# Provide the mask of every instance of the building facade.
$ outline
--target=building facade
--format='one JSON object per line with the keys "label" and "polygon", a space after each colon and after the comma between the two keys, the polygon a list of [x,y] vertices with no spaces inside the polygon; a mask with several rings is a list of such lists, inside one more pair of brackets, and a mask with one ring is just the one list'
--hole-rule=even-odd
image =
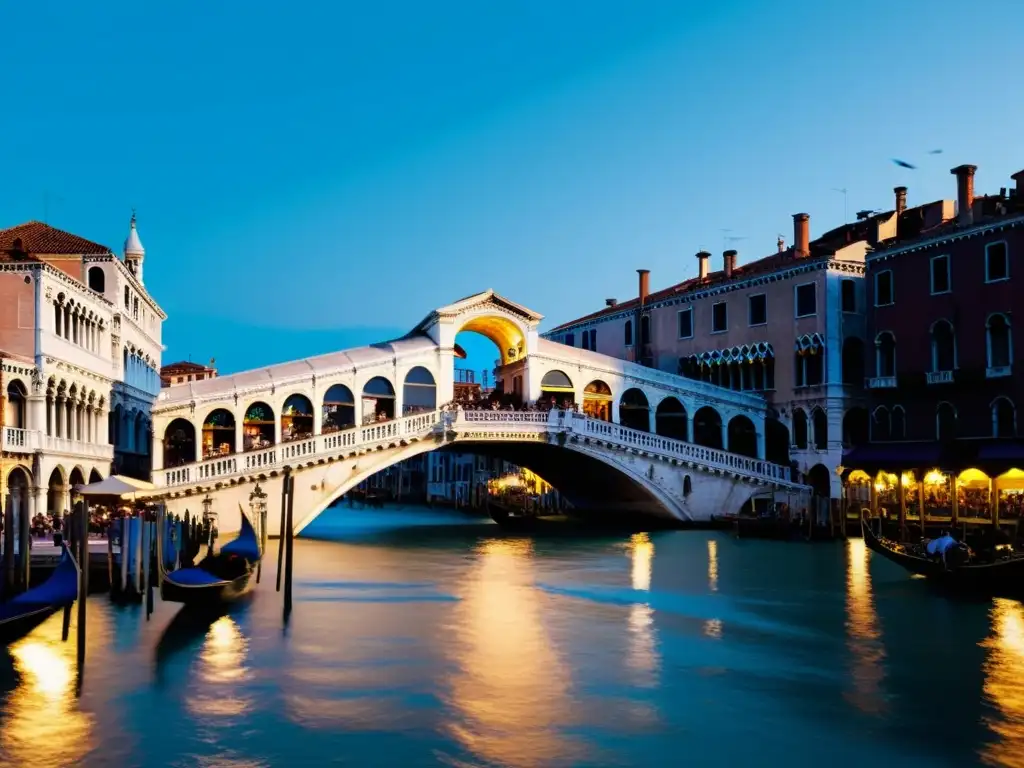
{"label": "building facade", "polygon": [[[794,215],[794,244],[787,248],[780,237],[775,254],[740,266],[736,250],[724,251],[720,270],[710,270],[711,253],[697,253],[697,276],[653,293],[649,289],[649,272],[639,269],[638,297],[622,303],[609,298],[603,311],[563,324],[544,335],[549,339],[634,361],[727,388],[763,394],[774,411],[765,432],[764,458],[777,463],[794,464],[822,498],[839,498],[842,486],[837,473],[845,449],[866,438],[867,400],[864,389],[865,309],[864,277],[866,253],[885,234],[894,214],[870,215],[811,240],[809,215],[803,213]],[[643,403],[628,404],[638,427],[672,437],[702,443],[713,437],[718,425],[703,423],[699,413],[649,411]]]}
{"label": "building facade", "polygon": [[213,362],[211,358],[211,366],[206,366],[188,361],[184,361],[173,363],[163,366],[160,370],[160,382],[162,387],[210,379],[217,377],[217,369],[213,367]]}
{"label": "building facade", "polygon": [[72,487],[105,477],[116,469],[118,453],[148,456],[149,411],[158,387],[160,325],[165,317],[142,285],[142,251],[133,217],[123,262],[106,247],[36,221],[0,231],[0,367],[2,400],[0,431],[0,498],[12,513],[49,514],[69,510]]}
{"label": "building facade", "polygon": [[935,211],[927,221],[901,222],[899,233],[868,256],[869,387],[872,400],[870,428],[871,445],[848,458],[854,486],[864,486],[862,497],[878,496],[874,504],[913,521],[926,514],[926,519],[1019,519],[1024,489],[1024,447],[1017,408],[1024,402],[1024,364],[1013,335],[1014,308],[1021,302],[1016,284],[1024,271],[1024,171],[1011,177],[1017,186],[985,197],[974,195],[974,165],[955,167],[957,199],[930,204]]}

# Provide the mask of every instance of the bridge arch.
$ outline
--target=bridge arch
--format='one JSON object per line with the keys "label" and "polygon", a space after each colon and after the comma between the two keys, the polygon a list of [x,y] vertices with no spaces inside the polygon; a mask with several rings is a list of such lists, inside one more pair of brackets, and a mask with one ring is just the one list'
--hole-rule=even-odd
{"label": "bridge arch", "polygon": [[355,398],[350,388],[343,383],[335,383],[328,388],[324,395],[322,403],[322,433],[336,432],[355,426],[356,422],[356,407]]}
{"label": "bridge arch", "polygon": [[724,449],[723,440],[723,427],[721,415],[712,406],[703,406],[695,412],[693,420],[693,442],[706,447],[720,450]]}
{"label": "bridge arch", "polygon": [[274,410],[265,401],[255,401],[247,406],[243,421],[243,447],[244,451],[257,450],[277,444],[277,425],[274,415]]}
{"label": "bridge arch", "polygon": [[363,424],[379,421],[387,421],[395,418],[396,395],[394,386],[388,378],[377,375],[367,380],[363,386],[361,392],[363,411]]}
{"label": "bridge arch", "polygon": [[280,419],[281,441],[285,442],[305,439],[312,436],[314,431],[314,413],[312,401],[305,395],[301,393],[293,393],[286,398],[282,405]]}
{"label": "bridge arch", "polygon": [[403,386],[402,415],[408,415],[435,410],[438,406],[437,397],[437,385],[433,374],[425,366],[414,366],[405,374]]}
{"label": "bridge arch", "polygon": [[675,397],[669,396],[662,399],[657,406],[655,417],[655,431],[659,435],[685,441],[688,440],[688,417],[686,409],[682,402]]}
{"label": "bridge arch", "polygon": [[176,418],[169,423],[165,429],[163,437],[163,467],[175,467],[191,463],[198,460],[196,453],[196,430],[192,422],[184,418]]}
{"label": "bridge arch", "polygon": [[642,389],[634,387],[624,391],[620,397],[619,404],[619,423],[623,426],[648,432],[650,431],[650,404],[647,396]]}
{"label": "bridge arch", "polygon": [[496,311],[493,307],[485,307],[467,312],[460,319],[454,330],[456,335],[462,332],[470,332],[480,334],[495,344],[500,353],[502,366],[521,359],[529,353],[527,346],[527,328],[512,318]]}
{"label": "bridge arch", "polygon": [[758,459],[757,452],[757,433],[754,423],[746,416],[741,414],[733,417],[728,423],[728,444],[727,448],[730,452]]}
{"label": "bridge arch", "polygon": [[230,455],[236,453],[237,427],[235,415],[229,408],[218,407],[211,410],[202,421],[202,459],[210,458],[216,456]]}

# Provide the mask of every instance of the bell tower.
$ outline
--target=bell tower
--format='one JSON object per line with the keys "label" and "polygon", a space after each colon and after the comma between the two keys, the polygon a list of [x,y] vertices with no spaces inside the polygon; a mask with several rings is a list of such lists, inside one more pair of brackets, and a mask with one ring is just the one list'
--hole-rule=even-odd
{"label": "bell tower", "polygon": [[124,256],[125,264],[136,277],[141,284],[143,281],[143,266],[145,251],[138,234],[136,223],[136,215],[133,208],[130,224],[130,231],[124,243]]}

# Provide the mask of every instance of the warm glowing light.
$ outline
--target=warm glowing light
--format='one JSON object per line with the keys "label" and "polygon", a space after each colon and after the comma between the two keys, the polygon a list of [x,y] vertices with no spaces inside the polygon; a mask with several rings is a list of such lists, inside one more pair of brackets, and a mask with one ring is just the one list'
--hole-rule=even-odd
{"label": "warm glowing light", "polygon": [[988,763],[997,765],[1018,766],[1024,752],[1024,605],[1017,601],[996,598],[991,611],[992,633],[983,644],[989,654],[984,665],[985,679],[983,688],[985,697],[999,713],[1000,717],[986,717],[986,724],[998,736],[998,740],[988,745],[984,753]]}
{"label": "warm glowing light", "polygon": [[947,475],[937,470],[930,470],[924,477],[924,483],[928,485],[941,485],[947,483],[948,481]]}
{"label": "warm glowing light", "polygon": [[975,468],[969,468],[960,473],[958,480],[961,484],[974,483],[988,483],[989,479],[989,476],[980,470]]}
{"label": "warm glowing light", "polygon": [[710,592],[718,592],[718,562],[717,541],[713,539],[709,539],[707,543],[708,557],[708,566],[707,573]]}
{"label": "warm glowing light", "polygon": [[[657,674],[660,664],[656,646],[654,627],[654,610],[646,603],[634,603],[630,608],[628,623],[630,642],[630,649],[626,665],[638,675],[635,684],[642,687],[652,687],[658,684]],[[631,579],[633,590],[649,592],[651,588],[654,555],[655,549],[647,533],[639,533],[632,536],[627,548],[632,560]]]}
{"label": "warm glowing light", "polygon": [[639,533],[632,536],[628,547],[632,562],[632,586],[634,590],[650,591],[653,566],[654,546],[647,533]]}
{"label": "warm glowing light", "polygon": [[870,553],[863,539],[848,539],[847,546],[847,619],[846,623],[847,641],[852,665],[851,674],[854,690],[845,695],[852,703],[866,713],[878,715],[885,711],[885,698],[882,686],[885,674],[884,664],[885,653],[879,621],[874,607],[869,568]]}
{"label": "warm glowing light", "polygon": [[876,491],[880,493],[886,490],[886,486],[884,483],[880,482],[876,482],[874,486]]}
{"label": "warm glowing light", "polygon": [[901,476],[901,481],[903,486],[906,487],[914,485],[916,482],[913,472],[904,472]]}
{"label": "warm glowing light", "polygon": [[1024,470],[1012,468],[1011,469],[999,476],[997,480],[1004,481],[1024,482]]}
{"label": "warm glowing light", "polygon": [[[507,364],[517,359],[524,357],[528,352],[523,334],[519,326],[508,318],[497,315],[487,315],[473,318],[460,328],[460,332],[464,331],[477,333],[487,338],[497,346],[501,354],[502,364]],[[508,350],[512,350],[511,356]]]}
{"label": "warm glowing light", "polygon": [[703,629],[703,633],[708,637],[714,639],[721,639],[723,631],[723,623],[721,619],[709,619],[704,622]]}
{"label": "warm glowing light", "polygon": [[211,625],[200,653],[200,666],[198,678],[199,695],[189,699],[189,708],[193,713],[203,716],[235,716],[244,712],[248,706],[248,700],[237,695],[238,683],[250,674],[244,663],[247,655],[247,642],[235,621],[229,616],[222,616]]}
{"label": "warm glowing light", "polygon": [[870,483],[871,479],[869,475],[862,470],[852,470],[848,476],[848,482],[855,484],[865,484]]}
{"label": "warm glowing light", "polygon": [[79,710],[76,699],[75,643],[59,643],[62,615],[57,613],[29,635],[8,648],[21,681],[8,698],[7,713],[0,731],[0,752],[12,765],[49,766],[76,765],[92,748],[92,718]]}

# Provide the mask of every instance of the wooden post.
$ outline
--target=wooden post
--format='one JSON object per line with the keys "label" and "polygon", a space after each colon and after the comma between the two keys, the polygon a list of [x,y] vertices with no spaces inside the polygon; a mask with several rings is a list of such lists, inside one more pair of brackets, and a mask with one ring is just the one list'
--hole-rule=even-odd
{"label": "wooden post", "polygon": [[291,473],[291,468],[287,466],[284,469],[284,474],[282,484],[281,509],[279,535],[279,547],[277,564],[276,591],[280,592],[282,584],[282,576],[284,552],[284,544],[286,517],[288,502],[289,488]]}
{"label": "wooden post", "polygon": [[167,523],[166,508],[164,502],[160,502],[157,512],[156,535],[156,548],[158,585],[162,587],[162,582],[165,565],[164,554],[164,543],[167,532]]}
{"label": "wooden post", "polygon": [[141,599],[143,592],[142,576],[143,568],[143,561],[145,534],[145,521],[143,515],[140,513],[138,517],[139,523],[137,534],[133,537],[133,548],[136,554],[135,561],[135,572],[133,575],[136,595]]}
{"label": "wooden post", "polygon": [[19,516],[20,520],[19,537],[20,572],[19,577],[22,583],[22,589],[28,590],[30,584],[31,544],[30,539],[31,529],[30,505],[27,498],[22,500]]}
{"label": "wooden post", "polygon": [[261,503],[260,517],[258,522],[259,526],[261,549],[261,558],[257,565],[256,578],[256,584],[260,583],[262,568],[263,556],[265,553],[268,537],[267,532],[267,520],[268,516],[265,502]]}
{"label": "wooden post", "polygon": [[13,504],[8,504],[4,512],[4,558],[6,586],[6,592],[8,596],[15,585],[16,570],[15,561],[14,518]]}
{"label": "wooden post", "polygon": [[77,657],[79,673],[81,677],[85,659],[86,643],[87,606],[89,563],[88,530],[88,501],[86,496],[81,503],[78,513],[78,535],[80,575],[79,582],[77,635]]}
{"label": "wooden post", "polygon": [[130,538],[129,519],[126,515],[122,514],[121,519],[120,556],[121,560],[120,567],[120,591],[122,596],[126,594],[128,586],[128,565],[131,536]]}
{"label": "wooden post", "polygon": [[286,528],[284,532],[286,548],[284,597],[284,615],[285,621],[289,617],[292,609],[293,561],[293,546],[294,536],[293,527],[294,477],[289,474],[286,481],[288,485],[288,495]]}
{"label": "wooden post", "polygon": [[143,524],[145,533],[144,537],[145,545],[143,549],[144,561],[142,566],[145,593],[146,611],[146,617],[148,621],[153,611],[153,595],[151,575],[151,567],[153,555],[153,538],[155,531],[155,524],[148,518],[148,512],[143,519]]}

